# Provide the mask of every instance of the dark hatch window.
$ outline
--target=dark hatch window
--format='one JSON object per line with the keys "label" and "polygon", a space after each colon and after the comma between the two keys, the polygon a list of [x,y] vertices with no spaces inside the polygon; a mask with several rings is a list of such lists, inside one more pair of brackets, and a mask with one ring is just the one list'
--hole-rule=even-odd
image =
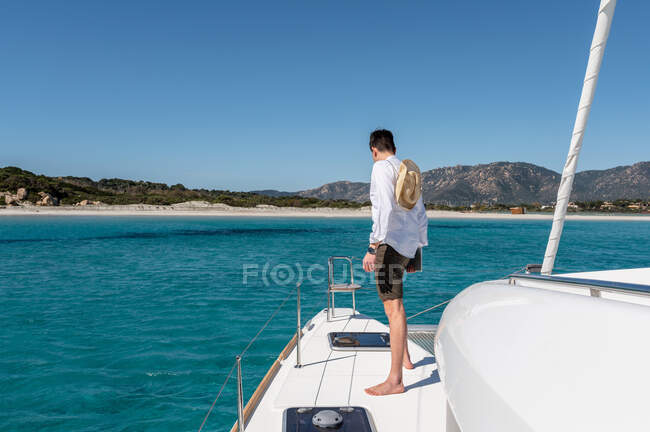
{"label": "dark hatch window", "polygon": [[388,333],[382,332],[329,332],[329,338],[332,348],[349,349],[380,349],[378,350],[390,349],[390,338]]}

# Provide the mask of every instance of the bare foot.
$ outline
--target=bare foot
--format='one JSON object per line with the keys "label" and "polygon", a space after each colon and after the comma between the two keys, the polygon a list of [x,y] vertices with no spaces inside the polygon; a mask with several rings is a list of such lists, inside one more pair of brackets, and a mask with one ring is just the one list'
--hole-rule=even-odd
{"label": "bare foot", "polygon": [[410,358],[406,357],[405,357],[403,361],[403,366],[406,370],[407,369],[411,370],[415,368],[414,364],[411,362]]}
{"label": "bare foot", "polygon": [[404,393],[404,387],[403,383],[395,384],[386,381],[382,383],[365,389],[366,393],[373,396],[379,396],[395,394]]}

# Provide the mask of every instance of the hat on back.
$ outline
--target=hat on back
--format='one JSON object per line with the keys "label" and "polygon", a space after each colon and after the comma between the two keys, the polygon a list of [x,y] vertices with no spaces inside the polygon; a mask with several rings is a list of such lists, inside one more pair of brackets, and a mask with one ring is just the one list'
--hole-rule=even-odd
{"label": "hat on back", "polygon": [[419,168],[411,159],[406,159],[401,162],[395,188],[395,197],[399,206],[406,210],[410,210],[414,207],[421,195],[421,176]]}

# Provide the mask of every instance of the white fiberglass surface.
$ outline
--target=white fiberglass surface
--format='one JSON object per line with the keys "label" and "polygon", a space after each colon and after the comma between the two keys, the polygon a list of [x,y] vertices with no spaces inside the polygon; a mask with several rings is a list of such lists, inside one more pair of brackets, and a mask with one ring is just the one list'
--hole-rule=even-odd
{"label": "white fiberglass surface", "polygon": [[476,284],[466,289],[449,304],[441,320],[436,339],[436,353],[442,381],[452,409],[462,430],[466,432],[490,430],[508,431],[587,430],[591,431],[644,430],[650,422],[645,396],[650,385],[650,346],[647,342],[647,330],[650,326],[650,306],[539,288],[511,285],[506,280]]}

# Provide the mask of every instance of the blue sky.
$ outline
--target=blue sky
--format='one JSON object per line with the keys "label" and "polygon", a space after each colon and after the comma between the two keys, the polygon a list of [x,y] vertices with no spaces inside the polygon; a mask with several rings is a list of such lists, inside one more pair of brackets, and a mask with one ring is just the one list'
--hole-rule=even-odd
{"label": "blue sky", "polygon": [[[385,126],[395,132],[399,156],[412,158],[424,169],[450,165],[484,163],[501,160],[526,161],[561,171],[567,152],[599,1],[415,2],[345,2],[85,1],[4,2],[0,16],[0,166],[15,165],[42,174],[141,179],[199,187],[245,190],[269,188],[299,190],[342,179],[368,181],[371,164],[366,138],[372,129]],[[599,169],[650,159],[650,1],[620,1],[617,8],[578,170]]]}

